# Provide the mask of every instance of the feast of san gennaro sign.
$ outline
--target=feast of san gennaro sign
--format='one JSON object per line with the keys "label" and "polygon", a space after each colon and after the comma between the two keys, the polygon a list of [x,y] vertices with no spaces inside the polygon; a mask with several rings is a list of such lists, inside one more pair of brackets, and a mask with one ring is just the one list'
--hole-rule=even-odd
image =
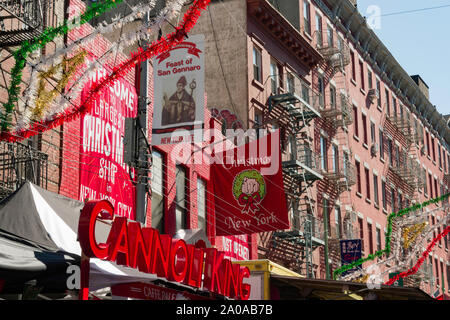
{"label": "feast of san gennaro sign", "polygon": [[[123,79],[118,79],[109,88],[102,90],[93,103],[93,109],[81,116],[80,176],[79,201],[99,199],[108,199],[116,208],[116,214],[131,219],[135,219],[135,188],[132,182],[135,178],[134,169],[124,163],[123,152],[124,146],[123,142],[125,117],[136,117],[138,100],[136,90],[130,83]],[[107,76],[107,68],[98,68],[82,91],[82,102],[85,95],[89,93],[90,88],[102,79]]]}
{"label": "feast of san gennaro sign", "polygon": [[[187,244],[183,239],[174,239],[168,235],[161,234],[155,229],[141,226],[139,222],[129,220],[124,217],[114,216],[114,208],[110,202],[106,200],[88,201],[81,212],[78,229],[78,236],[83,256],[108,260],[147,273],[155,274],[159,277],[186,285],[202,289],[235,299],[248,300],[251,288],[249,284],[244,283],[244,279],[249,278],[250,274],[248,267],[242,267],[238,264],[232,264],[230,260],[225,258],[225,253],[213,248],[206,248],[201,245],[196,246],[191,244]],[[113,219],[111,230],[105,243],[98,243],[95,234],[95,227],[97,219]]]}
{"label": "feast of san gennaro sign", "polygon": [[204,35],[193,35],[169,51],[163,53],[155,58],[153,63],[154,71],[154,99],[152,133],[152,145],[161,145],[188,142],[201,142],[203,138],[205,89],[204,88]]}
{"label": "feast of san gennaro sign", "polygon": [[279,129],[270,134],[225,152],[216,158],[222,159],[222,163],[211,164],[212,176],[211,180],[214,185],[214,199],[216,234],[222,236],[239,235],[278,230],[284,230],[289,228],[289,222],[282,173]]}

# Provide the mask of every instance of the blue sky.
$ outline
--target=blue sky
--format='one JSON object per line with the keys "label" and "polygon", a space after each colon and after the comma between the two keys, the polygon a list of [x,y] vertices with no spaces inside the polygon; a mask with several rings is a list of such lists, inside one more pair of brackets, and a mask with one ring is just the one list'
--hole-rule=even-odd
{"label": "blue sky", "polygon": [[[358,0],[358,10],[365,17],[374,16],[375,11],[371,11],[370,6],[377,6],[381,11],[379,28],[373,29],[376,34],[404,69],[410,75],[419,74],[430,88],[430,100],[441,114],[450,114],[450,0],[430,0],[426,1],[412,0]],[[397,14],[396,13],[434,7],[447,6],[439,9],[432,9],[415,12]]]}

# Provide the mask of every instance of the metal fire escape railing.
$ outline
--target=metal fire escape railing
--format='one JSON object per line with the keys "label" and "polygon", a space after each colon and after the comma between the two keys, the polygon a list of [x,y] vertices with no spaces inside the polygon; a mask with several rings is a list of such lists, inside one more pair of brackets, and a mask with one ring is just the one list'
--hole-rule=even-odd
{"label": "metal fire escape railing", "polygon": [[328,180],[328,182],[334,185],[339,194],[343,192],[348,190],[348,188],[356,184],[356,168],[349,160],[345,160],[340,157],[337,159],[332,159],[333,163],[329,170],[324,173],[324,177]]}
{"label": "metal fire escape railing", "polygon": [[32,39],[40,34],[47,25],[56,25],[55,2],[58,0],[0,0],[0,47],[7,47],[20,45],[23,41]]}
{"label": "metal fire escape railing", "polygon": [[4,198],[16,190],[26,181],[30,181],[37,185],[47,188],[48,162],[48,155],[29,146],[24,144],[1,141],[0,144],[0,199]]}
{"label": "metal fire escape railing", "polygon": [[[324,32],[316,30],[313,35],[315,42],[316,48],[322,56],[324,58],[325,62],[333,71],[332,75],[346,67],[350,62],[350,49],[348,45],[340,38],[336,39],[334,36],[330,36],[328,32]],[[326,37],[323,37],[325,33]]]}
{"label": "metal fire escape railing", "polygon": [[347,95],[342,92],[338,94],[329,92],[327,95],[329,99],[326,99],[325,108],[321,109],[320,112],[323,118],[329,120],[334,128],[335,129],[350,125],[353,123],[353,118],[350,100]]}

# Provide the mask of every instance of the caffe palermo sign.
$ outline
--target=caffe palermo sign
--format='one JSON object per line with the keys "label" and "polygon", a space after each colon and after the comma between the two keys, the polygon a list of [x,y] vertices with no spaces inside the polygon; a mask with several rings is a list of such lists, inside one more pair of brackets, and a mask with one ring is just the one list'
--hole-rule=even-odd
{"label": "caffe palermo sign", "polygon": [[[106,200],[88,201],[81,212],[78,229],[78,234],[80,245],[85,256],[107,260],[136,269],[142,272],[154,274],[172,281],[199,288],[235,299],[249,300],[251,286],[242,280],[250,277],[250,270],[237,264],[232,264],[230,260],[225,258],[225,253],[213,248],[208,248],[187,244],[183,239],[174,239],[167,235],[160,234],[156,229],[141,226],[139,222],[129,221],[124,217],[113,215],[115,209],[110,202]],[[97,219],[114,219],[106,243],[98,243],[95,234],[95,227]]]}

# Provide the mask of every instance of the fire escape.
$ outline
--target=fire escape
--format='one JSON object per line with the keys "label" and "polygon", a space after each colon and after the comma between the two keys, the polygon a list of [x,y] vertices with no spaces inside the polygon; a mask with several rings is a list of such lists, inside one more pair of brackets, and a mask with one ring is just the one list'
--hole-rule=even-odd
{"label": "fire escape", "polygon": [[[58,4],[58,0],[0,0],[0,104],[8,101],[8,90],[11,80],[11,69],[15,63],[14,53],[24,41],[30,41],[40,35],[46,27],[57,25],[57,20],[56,8]],[[47,186],[48,156],[39,150],[40,137],[34,137],[22,143],[0,142],[0,198],[4,198],[15,190],[27,180],[46,188]],[[29,76],[28,72],[23,71],[24,81]]]}
{"label": "fire escape", "polygon": [[[299,81],[290,92],[272,95],[267,99],[268,111],[265,116],[268,122],[275,122],[286,131],[284,135],[288,137],[288,157],[282,162],[286,194],[290,211],[291,229],[277,232],[272,235],[270,245],[265,257],[302,274],[312,277],[314,267],[313,258],[313,251],[320,246],[324,246],[323,235],[323,222],[315,212],[316,205],[312,195],[311,188],[315,182],[324,178],[322,172],[320,155],[315,152],[312,146],[312,139],[308,131],[311,127],[313,120],[321,117],[318,108],[320,99],[319,95],[307,87],[301,80],[297,79]],[[301,97],[295,92],[299,92],[303,89]]]}
{"label": "fire escape", "polygon": [[[315,40],[317,49],[324,58],[320,67],[322,71],[316,70],[318,89],[322,91],[324,98],[321,104],[320,113],[323,120],[322,127],[328,134],[328,140],[332,141],[330,151],[324,150],[325,156],[323,172],[324,178],[319,184],[320,190],[326,190],[334,204],[335,210],[339,210],[341,220],[336,225],[328,221],[327,243],[328,259],[332,260],[333,268],[340,267],[340,240],[359,238],[359,231],[355,228],[356,216],[351,197],[350,189],[356,182],[356,169],[352,162],[352,151],[350,147],[349,137],[347,128],[354,122],[345,69],[350,63],[350,49],[343,39],[328,31],[316,30],[313,36]],[[326,83],[329,89],[325,91]],[[325,209],[330,212],[331,207]]]}
{"label": "fire escape", "polygon": [[402,189],[411,201],[418,201],[418,192],[420,188],[423,188],[426,183],[426,176],[422,175],[423,171],[420,165],[419,158],[419,144],[423,138],[422,131],[419,130],[417,121],[405,106],[399,105],[399,111],[398,113],[395,105],[394,105],[389,108],[386,116],[385,127],[386,131],[392,136],[392,143],[390,143],[388,151],[390,155],[388,178],[395,184]]}

